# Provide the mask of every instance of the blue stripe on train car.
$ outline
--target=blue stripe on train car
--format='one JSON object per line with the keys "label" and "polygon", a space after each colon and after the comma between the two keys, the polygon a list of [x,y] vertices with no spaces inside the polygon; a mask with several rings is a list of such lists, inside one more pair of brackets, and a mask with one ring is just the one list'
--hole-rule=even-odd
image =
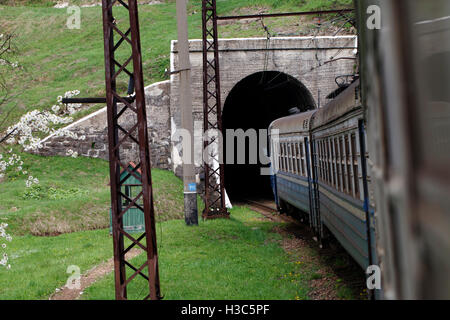
{"label": "blue stripe on train car", "polygon": [[[322,221],[333,234],[341,244],[358,263],[364,270],[369,266],[368,256],[368,246],[364,206],[363,201],[355,200],[349,201],[345,196],[321,184],[320,187],[320,208]],[[376,260],[374,240],[372,242],[372,251],[375,262]],[[372,227],[371,233],[373,240],[374,231]]]}
{"label": "blue stripe on train car", "polygon": [[287,180],[287,174],[279,173],[277,176],[277,189],[279,198],[289,203],[293,206],[307,213],[311,212],[310,211],[309,196],[309,187],[292,181],[290,179],[297,179],[302,181],[307,184],[307,180],[297,176],[288,175],[292,178]]}
{"label": "blue stripe on train car", "polygon": [[[341,244],[362,268],[366,269],[368,265],[368,246],[365,219],[364,205],[363,201],[352,199],[350,201],[348,196],[344,196],[338,192],[326,186],[320,184],[319,191],[321,218],[323,222]],[[297,183],[292,180],[299,180],[306,184],[308,179],[284,173],[277,173],[277,182],[278,194],[280,198],[306,213],[310,213],[309,192],[309,187],[303,185],[299,182]],[[372,225],[371,231],[373,264],[377,264],[376,248],[375,241],[375,231]],[[332,199],[339,199],[344,205],[344,207]],[[360,217],[358,217],[349,210],[355,211]],[[370,208],[372,218],[373,216],[373,208]],[[331,194],[331,198],[324,193]]]}

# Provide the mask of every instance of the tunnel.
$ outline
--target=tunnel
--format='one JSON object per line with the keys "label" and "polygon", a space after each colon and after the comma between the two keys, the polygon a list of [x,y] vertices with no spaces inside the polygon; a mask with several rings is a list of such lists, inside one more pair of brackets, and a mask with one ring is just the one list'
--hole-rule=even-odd
{"label": "tunnel", "polygon": [[[260,155],[258,150],[257,161],[249,155],[250,148],[255,148],[255,139],[249,136],[245,140],[245,161],[238,162],[237,150],[238,146],[238,139],[231,135],[227,138],[227,132],[240,129],[247,133],[249,129],[255,129],[257,133],[261,129],[267,130],[272,121],[295,113],[307,111],[315,108],[316,104],[310,92],[300,81],[285,73],[274,71],[267,71],[253,74],[245,78],[236,84],[227,97],[223,108],[222,125],[224,140],[224,146],[229,146],[232,141],[235,149],[224,147],[224,159],[226,159],[224,169],[226,190],[231,200],[241,200],[253,198],[264,198],[269,199],[273,198],[269,175],[261,175],[261,168],[269,166]],[[261,139],[267,140],[267,135],[256,135],[258,147]]]}

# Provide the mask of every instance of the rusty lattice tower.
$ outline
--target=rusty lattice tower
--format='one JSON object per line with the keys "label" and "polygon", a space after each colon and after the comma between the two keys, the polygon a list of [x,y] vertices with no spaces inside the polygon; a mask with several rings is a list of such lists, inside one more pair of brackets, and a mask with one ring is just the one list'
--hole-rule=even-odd
{"label": "rusty lattice tower", "polygon": [[204,123],[203,127],[204,133],[212,133],[204,143],[204,149],[208,156],[204,161],[205,183],[205,208],[203,214],[203,219],[223,217],[229,217],[225,202],[224,173],[224,166],[222,162],[222,139],[217,135],[222,132],[222,112],[221,99],[220,76],[217,19],[216,0],[202,0],[203,46],[203,97]]}
{"label": "rusty lattice tower", "polygon": [[[144,299],[156,300],[161,298],[160,292],[158,262],[153,200],[150,159],[142,65],[142,57],[140,41],[137,0],[102,0],[106,85],[106,95],[108,126],[109,154],[112,210],[116,299],[121,300],[127,299],[127,286],[137,277],[143,277],[148,284],[147,294],[142,295]],[[124,230],[123,223],[124,214],[133,206],[142,211],[145,218],[145,233],[136,238]],[[121,158],[121,150],[127,144],[136,144],[139,154],[135,168],[131,169],[128,164],[123,162]],[[134,198],[128,197],[122,189],[122,185],[131,175],[142,183],[142,191]],[[143,250],[146,254],[145,261],[138,266],[132,265],[126,258],[126,254],[135,247]],[[118,122],[125,112],[132,113],[136,123],[127,124],[127,129]],[[122,76],[130,79],[128,91],[122,86],[118,86],[118,79]],[[127,52],[125,62],[119,62],[119,56],[124,56],[123,52]],[[113,14],[116,10],[121,19],[116,20]],[[123,8],[127,11],[129,17],[123,18]],[[134,95],[130,98],[123,98],[127,94],[132,94],[134,90]],[[125,246],[125,238],[130,241],[131,245]],[[126,177],[121,180],[122,172],[127,172]],[[139,170],[141,174],[135,174]]]}

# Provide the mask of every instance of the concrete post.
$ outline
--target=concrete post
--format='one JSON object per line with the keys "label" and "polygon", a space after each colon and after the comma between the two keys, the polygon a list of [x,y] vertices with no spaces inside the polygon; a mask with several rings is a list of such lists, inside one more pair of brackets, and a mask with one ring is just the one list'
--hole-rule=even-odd
{"label": "concrete post", "polygon": [[190,150],[183,150],[183,153],[187,152],[191,155],[189,163],[183,162],[183,170],[185,217],[185,221],[187,225],[198,225],[197,190],[194,162],[194,146],[193,123],[192,103],[191,80],[191,66],[189,56],[188,26],[187,19],[187,0],[177,0],[176,5],[177,14],[178,36],[179,65],[180,91],[181,125],[183,129],[189,132],[190,142]]}

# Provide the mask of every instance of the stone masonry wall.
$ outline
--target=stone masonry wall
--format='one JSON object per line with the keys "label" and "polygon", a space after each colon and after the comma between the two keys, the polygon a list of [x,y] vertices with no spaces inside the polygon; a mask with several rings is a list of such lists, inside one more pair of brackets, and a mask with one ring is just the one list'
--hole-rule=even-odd
{"label": "stone masonry wall", "polygon": [[[38,151],[37,154],[48,156],[52,155],[66,156],[66,152],[70,149],[77,152],[81,156],[96,158],[108,159],[107,118],[106,107],[66,127],[78,135],[85,135],[86,139],[83,141],[74,140],[69,138],[48,136],[43,142],[43,148]],[[147,120],[148,124],[152,166],[163,169],[169,169],[171,163],[170,124],[170,81],[163,81],[165,82],[156,83],[145,88],[147,112]],[[121,150],[123,161],[135,161],[138,157],[138,149],[136,144],[126,142]],[[119,124],[127,129],[130,128],[130,123],[135,123],[135,114],[131,111],[126,111],[120,119]]]}
{"label": "stone masonry wall", "polygon": [[[327,103],[326,96],[337,88],[335,78],[340,75],[353,74],[355,60],[338,58],[354,58],[357,47],[357,36],[325,36],[323,37],[288,37],[272,38],[268,44],[266,38],[234,39],[219,39],[221,90],[222,105],[223,107],[229,93],[238,82],[255,73],[263,71],[279,71],[297,78],[310,92],[318,105],[319,100],[322,107]],[[203,114],[203,71],[202,40],[190,40],[190,54],[192,77],[193,107],[195,134],[195,155],[196,167],[201,165]],[[170,106],[172,118],[172,133],[181,125],[181,113],[179,109],[179,75],[175,72],[171,77],[171,99]],[[171,50],[171,72],[178,70],[178,55],[177,42],[173,40]],[[177,172],[182,160],[177,156],[180,152],[180,146],[174,143],[173,160],[173,170]],[[267,46],[271,50],[266,50]]]}

